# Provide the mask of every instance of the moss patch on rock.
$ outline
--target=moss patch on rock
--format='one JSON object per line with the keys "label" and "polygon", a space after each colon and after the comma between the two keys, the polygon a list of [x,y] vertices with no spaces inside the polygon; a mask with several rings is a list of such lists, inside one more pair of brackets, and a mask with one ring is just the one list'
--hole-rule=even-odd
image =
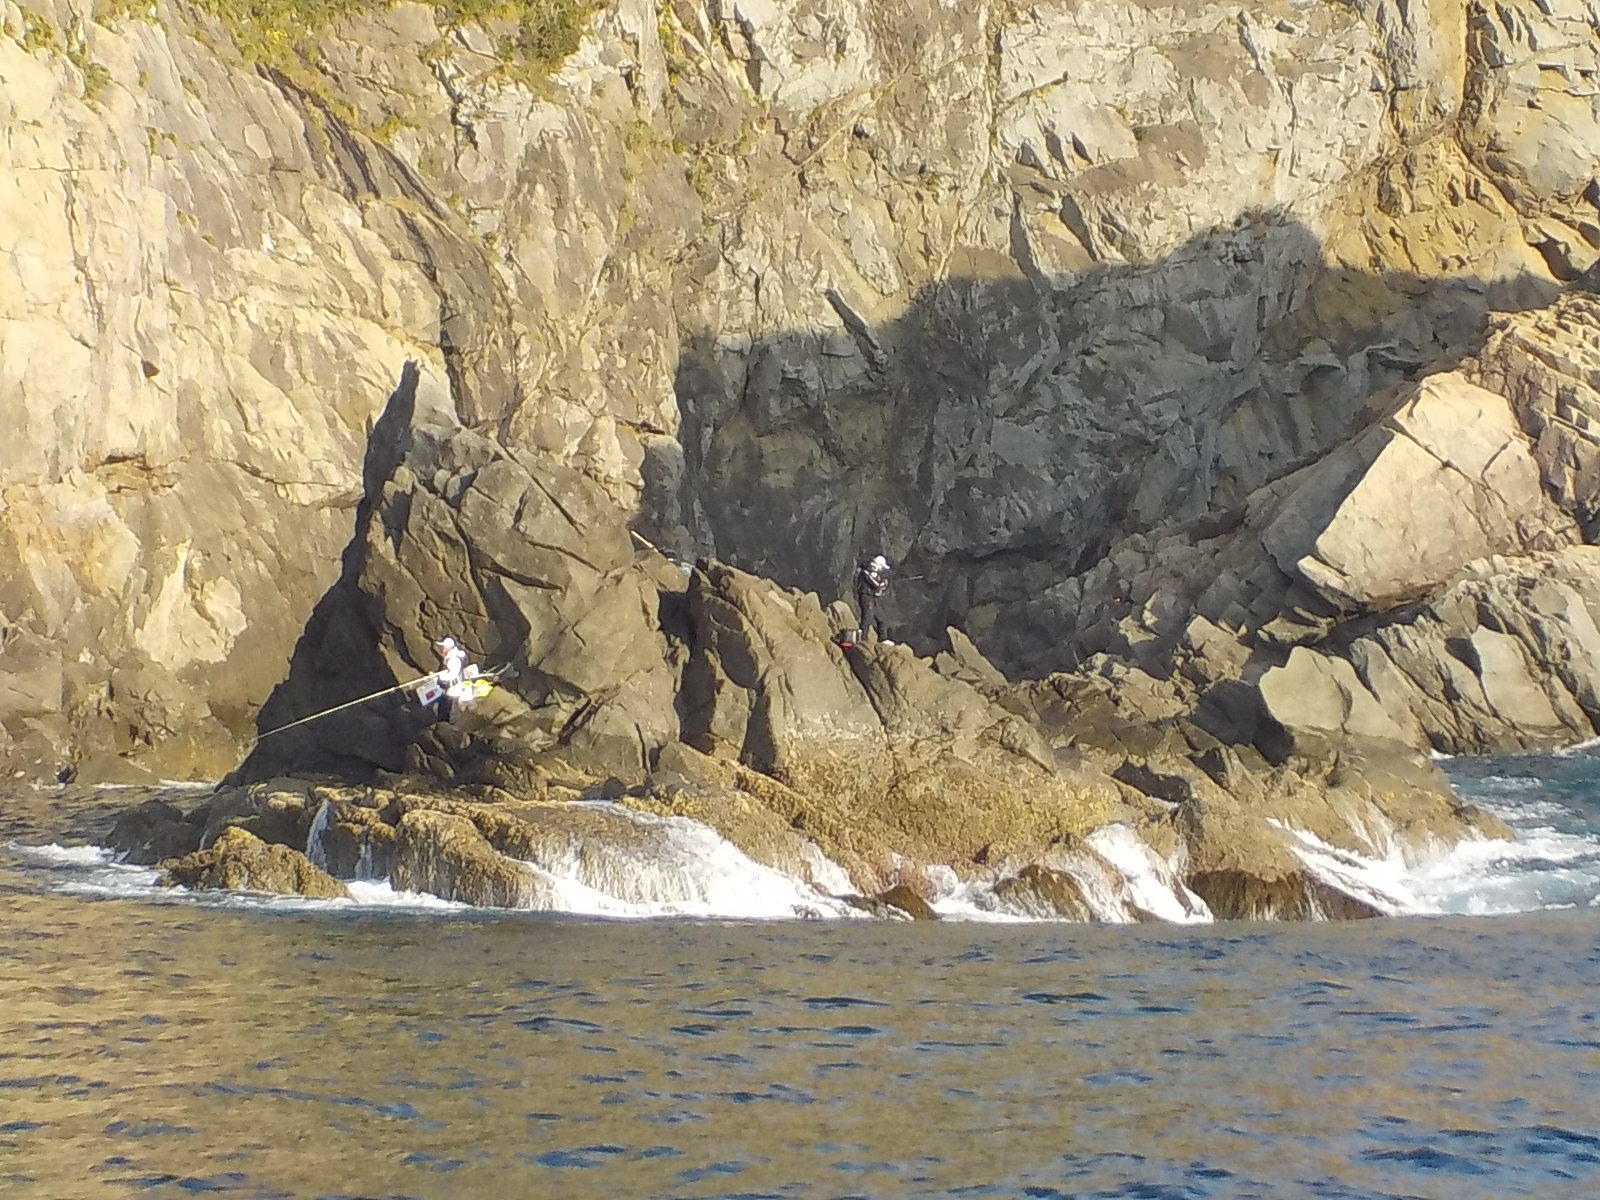
{"label": "moss patch on rock", "polygon": [[[506,67],[543,76],[555,68],[578,48],[588,18],[602,6],[599,0],[446,0],[431,6],[441,27],[449,29],[475,25],[490,33],[499,59]],[[394,0],[199,0],[198,6],[225,24],[246,56],[278,67],[307,58],[320,40],[343,23],[394,7]]]}

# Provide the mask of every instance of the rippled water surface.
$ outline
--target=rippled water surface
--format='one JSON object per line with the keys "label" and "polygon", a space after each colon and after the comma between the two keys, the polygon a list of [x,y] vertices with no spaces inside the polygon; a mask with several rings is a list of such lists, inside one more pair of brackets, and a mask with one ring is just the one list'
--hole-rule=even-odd
{"label": "rippled water surface", "polygon": [[[1600,1193],[1600,1022],[1600,914],[1588,907],[1510,916],[1410,918],[1327,926],[1108,927],[841,922],[611,922],[529,914],[253,906],[62,893],[21,853],[0,850],[0,1196],[549,1197],[1591,1197]],[[0,840],[91,838],[102,816],[40,802],[11,812]]]}

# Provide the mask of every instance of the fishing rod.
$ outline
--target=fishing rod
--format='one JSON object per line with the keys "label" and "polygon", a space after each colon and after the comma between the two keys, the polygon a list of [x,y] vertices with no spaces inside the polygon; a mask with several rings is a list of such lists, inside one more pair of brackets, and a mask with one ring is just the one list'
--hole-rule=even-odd
{"label": "fishing rod", "polygon": [[[400,691],[414,688],[418,685],[443,675],[443,671],[436,671],[373,693],[351,700],[296,720],[257,735],[256,741],[355,706]],[[505,674],[510,666],[508,662],[497,667],[462,679],[466,682],[481,680],[496,682]]]}
{"label": "fishing rod", "polygon": [[255,740],[258,742],[270,736],[372,700],[403,690],[415,687],[419,684],[436,677],[442,672],[432,672],[407,682],[403,683],[357,698],[309,715],[257,735]]}

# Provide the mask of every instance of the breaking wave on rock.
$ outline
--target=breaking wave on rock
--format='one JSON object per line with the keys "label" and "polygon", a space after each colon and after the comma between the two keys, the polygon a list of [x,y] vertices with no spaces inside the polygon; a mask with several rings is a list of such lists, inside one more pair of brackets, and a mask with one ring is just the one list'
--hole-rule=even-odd
{"label": "breaking wave on rock", "polygon": [[[1279,824],[1307,876],[1330,893],[1381,915],[1497,914],[1600,905],[1600,762],[1587,754],[1564,754],[1489,760],[1451,759],[1448,770],[1462,795],[1508,822],[1517,838],[1466,841],[1419,862],[1407,862],[1397,848],[1381,855],[1363,855],[1332,845],[1308,831]],[[869,915],[847,898],[854,890],[849,874],[811,845],[802,878],[756,861],[710,826],[682,816],[658,816],[595,800],[576,803],[601,834],[555,838],[515,862],[529,880],[516,908],[594,918],[853,919]],[[1184,884],[1181,863],[1158,855],[1130,826],[1113,823],[1020,868],[1014,864],[963,880],[953,870],[922,868],[916,880],[934,915],[957,921],[1205,922],[1213,919],[1207,904]],[[398,909],[443,912],[471,907],[433,894],[396,888],[368,855],[346,877],[351,900],[325,900],[194,892],[158,885],[158,869],[123,864],[103,847],[11,842],[6,845],[21,865],[47,876],[49,888],[71,894],[304,910]],[[311,825],[305,850],[313,863],[328,866],[329,807],[324,805]]]}
{"label": "breaking wave on rock", "polygon": [[1289,829],[1296,853],[1309,873],[1320,881],[1387,914],[1442,914],[1487,915],[1600,906],[1600,761],[1579,747],[1555,753],[1492,759],[1450,758],[1447,769],[1457,789],[1469,800],[1502,819],[1515,832],[1515,839],[1491,838],[1464,841],[1421,862],[1409,864],[1395,851],[1380,857],[1359,855],[1330,846],[1305,831]]}
{"label": "breaking wave on rock", "polygon": [[120,863],[113,851],[95,845],[65,846],[54,843],[32,845],[11,841],[3,846],[22,862],[50,873],[53,889],[63,894],[105,899],[132,899],[293,910],[333,910],[363,907],[423,911],[465,911],[472,907],[424,893],[398,890],[385,881],[361,880],[347,882],[353,901],[277,896],[236,892],[195,892],[182,888],[161,886],[159,868]]}

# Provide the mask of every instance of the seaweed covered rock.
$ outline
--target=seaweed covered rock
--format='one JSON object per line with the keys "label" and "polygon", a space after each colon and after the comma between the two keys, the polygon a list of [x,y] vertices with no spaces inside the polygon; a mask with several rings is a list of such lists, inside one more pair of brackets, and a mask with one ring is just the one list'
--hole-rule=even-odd
{"label": "seaweed covered rock", "polygon": [[1097,914],[1086,898],[1082,881],[1074,874],[1058,871],[1037,863],[1029,863],[1013,874],[996,883],[995,899],[1008,910],[1040,920],[1061,920],[1086,923],[1096,921]]}
{"label": "seaweed covered rock", "polygon": [[469,818],[450,813],[419,808],[403,813],[396,827],[392,882],[404,890],[430,893],[448,900],[493,907],[526,907],[536,885],[531,869],[499,854]]}
{"label": "seaweed covered rock", "polygon": [[872,896],[852,894],[841,897],[845,902],[854,908],[878,918],[897,921],[935,921],[941,919],[939,913],[910,885],[901,883]]}
{"label": "seaweed covered rock", "polygon": [[348,888],[309,861],[303,853],[283,845],[266,843],[243,827],[229,827],[209,847],[163,864],[164,873],[159,881],[163,886],[262,892],[318,898],[349,898]]}
{"label": "seaweed covered rock", "polygon": [[876,903],[901,911],[915,920],[938,920],[939,916],[926,899],[908,884],[902,883],[887,889],[873,898]]}
{"label": "seaweed covered rock", "polygon": [[324,796],[308,831],[306,845],[308,855],[335,876],[346,879],[387,879],[394,869],[397,834],[395,826],[384,818],[383,811],[394,795],[368,791],[365,795]]}

